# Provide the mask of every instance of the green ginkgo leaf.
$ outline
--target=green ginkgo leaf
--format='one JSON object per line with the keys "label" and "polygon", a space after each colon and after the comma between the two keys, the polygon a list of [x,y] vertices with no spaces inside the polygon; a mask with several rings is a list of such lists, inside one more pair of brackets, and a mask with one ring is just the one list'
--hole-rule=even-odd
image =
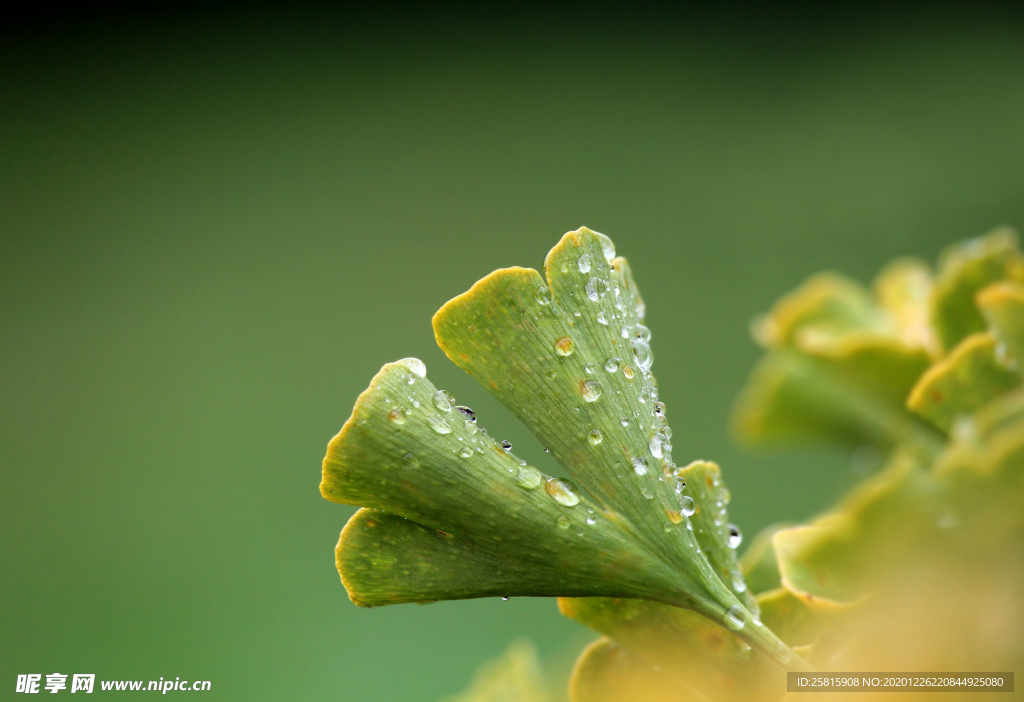
{"label": "green ginkgo leaf", "polygon": [[592,628],[660,667],[671,670],[684,681],[685,687],[716,700],[742,690],[748,699],[756,697],[768,687],[779,682],[779,671],[772,668],[731,632],[690,611],[655,602],[615,598],[560,598],[559,605],[563,614]]}
{"label": "green ginkgo leaf", "polygon": [[1021,380],[1004,351],[1001,358],[998,340],[990,333],[976,333],[965,338],[945,357],[933,365],[919,380],[909,395],[906,402],[908,408],[946,432],[950,431],[954,421],[958,416],[972,412],[994,398],[1020,385]]}
{"label": "green ginkgo leaf", "polygon": [[778,560],[783,586],[814,611],[831,614],[850,608],[867,596],[878,579],[917,545],[941,529],[945,502],[944,492],[912,452],[897,452],[883,471],[859,486],[834,509],[808,525],[779,530],[772,538]]}
{"label": "green ginkgo leaf", "polygon": [[[448,356],[485,386],[532,430],[575,482],[543,475],[488,438],[469,409],[456,407],[452,396],[429,383],[424,365],[414,358],[385,366],[357,402],[351,418],[331,442],[323,466],[322,493],[327,499],[376,511],[360,511],[342,533],[336,554],[342,578],[354,602],[365,605],[489,596],[592,596],[648,599],[692,610],[732,630],[752,647],[781,665],[806,666],[743,605],[757,608],[750,596],[718,576],[735,568],[725,552],[706,551],[688,518],[681,490],[683,475],[672,462],[671,431],[651,372],[650,331],[642,324],[644,305],[625,259],[615,257],[610,239],[586,229],[568,233],[546,258],[547,282],[534,270],[515,268],[496,271],[441,308],[433,320],[438,343]],[[708,490],[694,494],[695,506],[717,512],[721,494]]]}
{"label": "green ginkgo leaf", "polygon": [[1024,285],[1012,282],[998,282],[983,289],[976,295],[976,302],[982,314],[992,330],[993,334],[1002,347],[997,346],[997,355],[1009,369],[1015,370],[1018,374],[1022,372],[1024,357]]}
{"label": "green ginkgo leaf", "polygon": [[954,245],[942,253],[933,296],[932,321],[941,343],[948,352],[969,335],[986,330],[986,323],[975,303],[975,296],[978,291],[996,281],[1019,277],[1023,260],[1018,248],[1016,232],[1007,227],[1001,227],[984,236]]}
{"label": "green ginkgo leaf", "polygon": [[884,269],[876,280],[874,294],[855,282],[833,273],[816,276],[778,302],[755,326],[755,337],[768,351],[735,405],[732,420],[734,433],[746,442],[759,444],[789,442],[797,440],[822,440],[854,448],[870,443],[885,449],[899,443],[915,446],[926,455],[936,454],[942,444],[937,434],[903,407],[906,395],[931,362],[936,344],[928,334],[922,299],[930,290],[927,270],[917,263],[907,261]]}

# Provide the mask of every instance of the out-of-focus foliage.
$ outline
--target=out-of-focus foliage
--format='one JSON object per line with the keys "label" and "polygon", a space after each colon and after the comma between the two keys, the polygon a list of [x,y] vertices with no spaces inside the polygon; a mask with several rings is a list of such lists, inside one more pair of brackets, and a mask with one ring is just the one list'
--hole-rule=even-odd
{"label": "out-of-focus foliage", "polygon": [[506,652],[500,657],[489,662],[480,668],[470,686],[461,694],[447,698],[443,702],[549,702],[550,698],[548,694],[536,651],[530,643],[523,641],[517,641],[512,643]]}
{"label": "out-of-focus foliage", "polygon": [[[738,437],[753,445],[811,441],[885,453],[884,467],[810,524],[768,527],[737,560],[738,533],[727,521],[729,495],[716,464],[700,461],[678,470],[671,462],[671,436],[647,361],[649,331],[640,322],[643,306],[625,261],[605,254],[611,285],[573,279],[575,269],[588,274],[605,241],[585,230],[568,235],[548,258],[548,288],[534,271],[498,271],[443,308],[434,320],[439,342],[453,360],[485,384],[533,429],[590,497],[572,495],[575,512],[560,512],[564,502],[532,499],[520,476],[532,470],[486,440],[478,461],[476,429],[441,440],[427,428],[446,417],[429,409],[436,388],[388,365],[364,396],[325,459],[324,496],[363,505],[339,542],[338,565],[353,600],[367,604],[509,594],[559,595],[561,612],[602,634],[579,658],[568,690],[572,702],[627,700],[778,700],[786,696],[784,670],[812,666],[831,671],[1011,671],[1024,662],[1024,264],[1014,232],[1004,228],[946,250],[935,272],[922,261],[901,258],[884,269],[869,288],[833,272],[815,276],[782,299],[754,325],[754,337],[767,351],[736,404],[733,424]],[[463,700],[536,699],[528,696],[492,697],[486,690],[516,665],[492,667]],[[475,465],[448,457],[461,450],[468,445]],[[563,537],[550,525],[572,514]],[[403,407],[403,422],[393,422],[391,402]],[[612,306],[599,304],[613,287]]]}

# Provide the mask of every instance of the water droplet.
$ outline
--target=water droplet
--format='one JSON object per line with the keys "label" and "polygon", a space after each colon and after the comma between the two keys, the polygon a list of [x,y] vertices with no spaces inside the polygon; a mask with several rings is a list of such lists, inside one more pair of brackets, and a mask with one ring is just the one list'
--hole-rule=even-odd
{"label": "water droplet", "polygon": [[552,369],[548,369],[550,370],[546,371],[546,376],[552,379],[556,377],[557,373]]}
{"label": "water droplet", "polygon": [[585,520],[588,525],[592,525],[596,524],[596,519],[593,517],[589,517]]}
{"label": "water droplet", "polygon": [[460,453],[461,457],[466,458],[472,457],[474,453],[472,447],[466,446],[461,449]]}
{"label": "water droplet", "polygon": [[648,463],[646,459],[642,457],[636,457],[631,459],[634,470],[636,474],[642,476],[647,474],[648,470]]}
{"label": "water droplet", "polygon": [[507,452],[510,452],[512,448],[512,444],[508,441],[503,439],[500,443],[500,444],[503,450]]}
{"label": "water droplet", "polygon": [[426,366],[422,361],[416,358],[408,358],[402,360],[401,363],[409,370],[421,378],[426,377]]}
{"label": "water droplet", "polygon": [[591,363],[586,363],[584,367],[585,372],[592,375],[596,367],[595,364]]}
{"label": "water droplet", "polygon": [[635,338],[646,343],[650,341],[651,336],[651,332],[649,328],[641,324],[637,324],[634,328],[633,333]]}
{"label": "water droplet", "polygon": [[635,371],[632,367],[628,365],[624,365],[622,368],[623,375],[628,379],[632,379],[635,375]]}
{"label": "water droplet", "polygon": [[638,400],[642,403],[657,401],[658,393],[656,388],[652,385],[647,385],[642,388],[638,396]]}
{"label": "water droplet", "polygon": [[662,437],[664,443],[670,440],[672,436],[672,430],[668,425],[664,425],[658,428],[658,432]]}
{"label": "water droplet", "polygon": [[624,417],[620,419],[620,424],[624,427],[628,427],[629,425],[629,419]]}
{"label": "water droplet", "polygon": [[657,417],[662,418],[666,417],[666,405],[662,402],[657,402],[655,405],[654,412]]}
{"label": "water droplet", "polygon": [[721,494],[723,503],[727,506],[731,501],[731,491],[724,487]]}
{"label": "water droplet", "polygon": [[619,369],[620,359],[616,357],[609,357],[605,362],[603,367],[607,372],[611,373],[615,373]]}
{"label": "water droplet", "polygon": [[566,336],[567,337],[562,337],[555,342],[555,350],[558,355],[566,357],[572,354],[574,349],[574,345],[572,339]]}
{"label": "water droplet", "polygon": [[653,354],[649,345],[645,342],[635,338],[631,343],[634,359],[641,372],[645,372],[649,370],[653,363]]}
{"label": "water droplet", "polygon": [[434,394],[433,402],[436,408],[444,412],[448,412],[452,409],[455,399],[451,392],[444,390],[439,390]]}
{"label": "water droplet", "polygon": [[590,444],[595,445],[595,446],[601,443],[603,439],[603,436],[599,430],[593,429],[588,433],[587,437]]}
{"label": "water droplet", "polygon": [[587,254],[583,254],[578,258],[577,263],[578,268],[581,273],[588,273],[591,269],[591,257]]}
{"label": "water droplet", "polygon": [[695,501],[690,497],[685,495],[680,498],[681,512],[688,517],[693,516],[696,510]]}
{"label": "water droplet", "polygon": [[545,483],[545,490],[560,504],[564,506],[571,507],[577,505],[580,499],[576,492],[576,488],[569,481],[556,478],[550,478]]}
{"label": "water droplet", "polygon": [[508,601],[510,598],[510,596],[503,596],[501,599],[504,601]]}
{"label": "water droplet", "polygon": [[654,498],[654,493],[647,484],[642,484],[640,488],[640,492],[644,498],[650,500]]}
{"label": "water droplet", "polygon": [[620,334],[623,339],[629,339],[631,332],[631,328],[627,325],[621,326]]}
{"label": "water droplet", "polygon": [[598,313],[596,318],[599,323],[603,325],[608,325],[608,318],[606,312],[603,310]]}
{"label": "water droplet", "polygon": [[550,290],[546,287],[540,287],[537,291],[535,297],[535,301],[539,304],[543,306],[547,306],[551,303],[551,299]]}
{"label": "water droplet", "polygon": [[468,407],[464,406],[457,406],[457,404],[454,408],[466,416],[468,422],[475,423],[477,419],[476,415],[474,411]]}
{"label": "water droplet", "polygon": [[414,467],[419,464],[414,454],[410,453],[405,453],[403,456],[403,461]]}
{"label": "water droplet", "polygon": [[680,512],[671,510],[665,510],[665,512],[672,524],[677,525],[682,523],[684,518]]}
{"label": "water droplet", "polygon": [[556,519],[556,524],[559,528],[564,529],[568,529],[571,524],[570,520],[564,515],[559,515]]}
{"label": "water droplet", "polygon": [[563,273],[568,273],[569,271],[569,267],[568,263],[563,262],[560,267],[560,271]]}
{"label": "water droplet", "polygon": [[649,448],[650,452],[654,458],[659,459],[663,457],[662,437],[658,434],[655,434],[649,438]]}
{"label": "water droplet", "polygon": [[434,431],[441,435],[451,433],[452,429],[450,424],[444,419],[440,417],[431,417],[429,420],[429,424]]}
{"label": "water droplet", "polygon": [[411,373],[406,376],[406,380],[407,384],[411,385],[415,383],[417,378],[416,374]]}
{"label": "water droplet", "polygon": [[740,529],[734,524],[729,524],[728,527],[729,535],[728,540],[728,544],[731,549],[734,549],[738,548],[742,541],[742,535]]}
{"label": "water droplet", "polygon": [[611,239],[607,236],[598,232],[593,232],[598,239],[600,243],[605,260],[609,263],[614,259],[616,252],[615,246]]}
{"label": "water droplet", "polygon": [[542,476],[540,472],[529,466],[519,467],[516,479],[518,485],[526,489],[535,489],[542,483]]}
{"label": "water droplet", "polygon": [[602,279],[596,277],[592,277],[588,281],[585,288],[588,298],[592,301],[596,302],[606,294],[608,289],[607,283]]}
{"label": "water droplet", "polygon": [[595,379],[582,384],[581,391],[583,399],[587,402],[594,402],[599,398],[602,392],[601,386]]}
{"label": "water droplet", "polygon": [[406,413],[400,408],[396,407],[389,412],[387,416],[388,420],[396,424],[404,424],[406,419]]}
{"label": "water droplet", "polygon": [[734,605],[727,610],[724,616],[725,623],[730,629],[739,630],[744,627],[743,609],[739,605]]}
{"label": "water droplet", "polygon": [[731,580],[734,592],[742,593],[747,590],[747,586],[741,572],[739,571],[731,571]]}

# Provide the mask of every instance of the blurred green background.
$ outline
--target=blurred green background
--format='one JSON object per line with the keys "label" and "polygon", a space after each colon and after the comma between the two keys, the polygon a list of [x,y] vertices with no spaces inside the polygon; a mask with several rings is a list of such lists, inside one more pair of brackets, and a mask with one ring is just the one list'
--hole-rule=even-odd
{"label": "blurred green background", "polygon": [[557,676],[592,635],[559,615],[552,600],[476,601],[362,610],[349,603],[333,566],[333,545],[351,510],[323,501],[317,490],[322,452],[375,372],[385,362],[413,354],[426,361],[432,381],[475,409],[492,435],[513,441],[518,455],[553,472],[550,459],[516,421],[435,347],[429,319],[438,307],[498,266],[536,266],[564,232],[584,224],[610,235],[632,263],[648,305],[659,383],[672,415],[677,461],[708,457],[722,463],[734,497],[731,514],[748,536],[772,521],[804,519],[825,507],[853,481],[849,457],[819,450],[750,454],[732,444],[725,426],[730,405],[759,353],[747,335],[748,320],[809,274],[832,267],[867,281],[890,257],[907,253],[933,258],[944,245],[1003,223],[1024,226],[1024,41],[1016,17],[945,12],[797,17],[744,12],[666,16],[581,7],[559,13],[410,15],[394,7],[368,17],[310,9],[170,13],[128,18],[83,13],[55,22],[44,16],[5,27],[0,52],[0,685],[6,700],[18,673],[93,672],[101,679],[211,679],[214,700],[432,700],[463,688],[475,667],[521,635],[534,640]]}

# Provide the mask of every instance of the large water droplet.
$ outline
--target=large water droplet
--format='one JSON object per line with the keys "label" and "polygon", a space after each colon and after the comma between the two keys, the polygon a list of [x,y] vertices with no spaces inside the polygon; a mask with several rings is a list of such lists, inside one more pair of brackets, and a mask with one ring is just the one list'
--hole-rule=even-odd
{"label": "large water droplet", "polygon": [[747,590],[747,585],[740,571],[736,570],[731,572],[731,580],[734,592],[742,593]]}
{"label": "large water droplet", "polygon": [[597,381],[591,380],[582,384],[581,389],[582,398],[587,402],[594,402],[599,398],[602,392],[602,387]]}
{"label": "large water droplet", "polygon": [[474,423],[478,420],[474,411],[468,407],[464,406],[455,406],[454,408],[466,416],[466,420],[469,422]]}
{"label": "large water droplet", "polygon": [[535,489],[542,483],[542,476],[540,472],[533,468],[528,466],[521,466],[518,470],[516,481],[519,486],[528,489]]}
{"label": "large water droplet", "polygon": [[639,369],[644,373],[649,370],[653,363],[653,354],[649,345],[645,342],[635,338],[631,343],[634,358]]}
{"label": "large water droplet", "polygon": [[593,517],[589,517],[585,520],[588,525],[595,525],[597,520]]}
{"label": "large water droplet", "polygon": [[620,334],[623,339],[629,339],[631,334],[631,328],[627,325],[621,326]]}
{"label": "large water droplet", "polygon": [[512,448],[512,443],[506,440],[501,440],[500,444],[502,448],[505,452],[510,452]]}
{"label": "large water droplet", "polygon": [[596,277],[592,277],[588,281],[585,288],[588,298],[592,301],[597,301],[607,293],[608,287],[607,283],[602,279]]}
{"label": "large water droplet", "polygon": [[577,505],[580,500],[579,496],[576,494],[574,485],[568,481],[556,478],[550,478],[545,483],[545,490],[560,504],[564,506],[571,507]]}
{"label": "large water droplet", "polygon": [[591,444],[596,446],[602,442],[603,436],[598,429],[594,429],[589,432],[587,436],[588,440]]}
{"label": "large water droplet", "polygon": [[454,396],[449,392],[445,390],[439,390],[434,394],[433,402],[436,408],[444,412],[450,412],[453,406],[455,401]]}
{"label": "large water droplet", "polygon": [[648,463],[646,459],[642,457],[636,457],[631,459],[634,470],[636,474],[642,476],[647,474],[648,470]]}
{"label": "large water droplet", "polygon": [[539,304],[543,306],[547,306],[551,303],[551,299],[550,290],[546,287],[540,287],[537,291],[535,297],[535,301]]}
{"label": "large water droplet", "polygon": [[656,416],[660,419],[664,419],[666,416],[666,405],[662,402],[656,402],[655,405],[654,412]]}
{"label": "large water droplet", "polygon": [[555,352],[559,355],[564,357],[572,354],[574,349],[574,344],[571,338],[567,337],[562,337],[555,342]]}
{"label": "large water droplet", "polygon": [[570,520],[564,515],[559,515],[556,519],[556,524],[558,528],[564,529],[568,529],[571,524]]}
{"label": "large water droplet", "polygon": [[444,419],[440,417],[431,417],[428,421],[432,429],[439,434],[449,434],[452,430],[451,425]]}
{"label": "large water droplet", "polygon": [[426,365],[419,359],[413,358],[402,359],[401,364],[421,378],[426,377]]}
{"label": "large water droplet", "polygon": [[578,258],[577,263],[578,268],[581,273],[588,273],[591,269],[591,257],[587,254],[583,254]]}
{"label": "large water droplet", "polygon": [[611,357],[606,360],[604,364],[604,368],[607,372],[611,373],[615,373],[619,369],[620,359],[616,357]]}
{"label": "large water droplet", "polygon": [[658,434],[655,434],[650,437],[649,444],[649,450],[654,458],[659,459],[663,457],[662,437]]}
{"label": "large water droplet", "polygon": [[651,335],[650,329],[641,324],[637,324],[634,328],[633,332],[636,339],[646,343],[650,341]]}
{"label": "large water droplet", "polygon": [[461,457],[466,458],[472,457],[474,453],[472,447],[466,446],[461,449],[460,454]]}
{"label": "large water droplet", "polygon": [[695,501],[690,497],[685,495],[680,498],[681,511],[685,516],[689,517],[694,515],[696,510]]}
{"label": "large water droplet", "polygon": [[396,407],[389,412],[387,416],[388,420],[396,424],[404,424],[406,420],[406,413],[400,408]]}
{"label": "large water droplet", "polygon": [[603,325],[608,325],[608,318],[606,312],[603,310],[598,313],[597,317],[597,321]]}
{"label": "large water droplet", "polygon": [[728,529],[729,535],[728,540],[728,544],[731,549],[734,549],[738,548],[742,541],[742,535],[740,529],[734,524],[729,524]]}
{"label": "large water droplet", "polygon": [[606,261],[609,263],[613,260],[616,254],[616,250],[614,244],[611,239],[607,236],[598,232],[593,232],[598,239],[601,245],[603,255]]}
{"label": "large water droplet", "polygon": [[743,609],[739,605],[734,605],[727,610],[724,616],[725,623],[730,629],[739,630],[744,627]]}

